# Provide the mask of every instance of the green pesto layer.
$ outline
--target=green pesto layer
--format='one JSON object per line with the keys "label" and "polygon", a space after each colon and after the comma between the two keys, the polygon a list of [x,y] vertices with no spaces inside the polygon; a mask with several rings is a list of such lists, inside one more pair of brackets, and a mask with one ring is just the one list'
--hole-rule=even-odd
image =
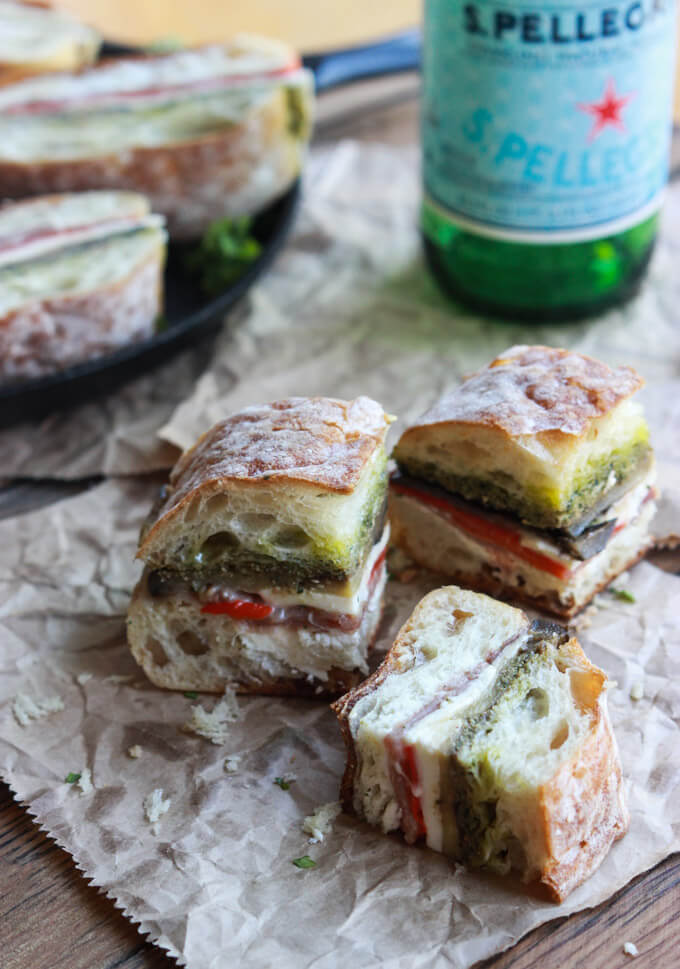
{"label": "green pesto layer", "polygon": [[571,490],[566,493],[557,488],[524,487],[520,492],[518,483],[510,476],[501,472],[494,472],[493,479],[471,475],[461,475],[450,473],[433,462],[422,462],[398,458],[398,464],[403,473],[437,485],[468,500],[485,505],[492,509],[513,514],[529,525],[540,528],[565,529],[581,521],[587,521],[590,512],[608,492],[631,476],[651,452],[646,426],[638,436],[625,447],[609,453],[606,459],[596,464],[588,464],[574,479]]}
{"label": "green pesto layer", "polygon": [[247,546],[234,532],[222,531],[215,533],[198,545],[185,544],[179,551],[178,557],[171,563],[148,563],[165,569],[169,567],[191,583],[204,584],[211,581],[236,583],[245,590],[267,585],[299,591],[308,587],[346,582],[362,566],[370,550],[383,531],[386,512],[387,474],[386,456],[377,462],[367,492],[357,531],[350,543],[332,537],[316,539],[295,526],[281,525],[249,533]]}
{"label": "green pesto layer", "polygon": [[[501,752],[491,749],[488,739],[495,725],[507,718],[512,718],[520,707],[540,706],[542,694],[533,688],[539,668],[552,663],[551,652],[569,638],[567,632],[554,624],[537,621],[526,645],[507,665],[500,674],[491,697],[485,708],[468,721],[456,739],[452,757],[448,760],[447,773],[442,779],[454,806],[458,835],[458,851],[463,862],[472,867],[485,867],[503,873],[516,865],[521,867],[521,848],[514,835],[497,815],[497,805],[500,785],[492,765]],[[536,719],[542,715],[539,708],[532,711]]]}

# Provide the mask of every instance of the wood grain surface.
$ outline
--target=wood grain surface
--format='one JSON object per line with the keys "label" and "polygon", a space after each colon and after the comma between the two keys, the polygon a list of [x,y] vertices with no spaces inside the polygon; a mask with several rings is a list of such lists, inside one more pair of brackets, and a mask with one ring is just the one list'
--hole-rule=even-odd
{"label": "wood grain surface", "polygon": [[[109,900],[87,884],[70,857],[39,830],[24,808],[15,803],[7,786],[0,783],[0,969],[169,969],[177,963],[144,940]],[[634,881],[600,907],[540,927],[507,952],[482,964],[485,969],[624,969],[678,969],[680,965],[680,855],[673,856]],[[406,77],[392,82],[358,86],[324,101],[317,133],[317,141],[331,141],[344,136],[403,145],[417,138],[417,84]],[[73,493],[74,485],[20,482],[0,493],[0,517],[22,512]],[[667,553],[656,560],[662,567],[677,571],[680,567],[679,553]],[[624,942],[634,942],[640,953],[635,960],[624,954]],[[218,969],[239,969],[227,965]]]}

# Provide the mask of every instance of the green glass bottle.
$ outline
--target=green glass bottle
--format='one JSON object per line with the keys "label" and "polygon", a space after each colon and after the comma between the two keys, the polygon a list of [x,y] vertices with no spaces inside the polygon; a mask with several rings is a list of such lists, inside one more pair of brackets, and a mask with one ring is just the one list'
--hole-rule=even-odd
{"label": "green glass bottle", "polygon": [[422,226],[426,255],[434,274],[449,293],[474,307],[502,316],[544,320],[567,319],[594,313],[632,296],[641,281],[653,248],[668,167],[674,59],[675,13],[673,0],[630,0],[622,4],[549,0],[459,3],[454,0],[425,0],[422,122],[424,191]]}

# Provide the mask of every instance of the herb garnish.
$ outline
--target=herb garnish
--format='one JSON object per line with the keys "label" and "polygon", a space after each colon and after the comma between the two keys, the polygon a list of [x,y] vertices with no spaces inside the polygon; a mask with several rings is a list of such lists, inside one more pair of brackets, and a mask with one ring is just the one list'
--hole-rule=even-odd
{"label": "herb garnish", "polygon": [[184,691],[183,694],[187,699],[196,700],[198,697],[198,693],[194,691]]}
{"label": "herb garnish", "polygon": [[279,786],[283,791],[288,791],[293,779],[287,780],[283,777],[275,777],[273,783]]}
{"label": "herb garnish", "polygon": [[222,291],[243,274],[250,264],[260,255],[262,245],[251,235],[252,219],[247,216],[237,218],[225,218],[214,221],[209,225],[197,247],[186,255],[187,268],[198,277],[202,289],[209,295],[215,295]]}
{"label": "herb garnish", "polygon": [[292,860],[292,864],[301,869],[307,869],[316,867],[316,862],[307,855],[305,855],[298,858]]}
{"label": "herb garnish", "polygon": [[81,772],[69,772],[64,781],[69,784],[73,784],[79,781],[81,777]]}
{"label": "herb garnish", "polygon": [[618,599],[626,602],[633,603],[636,601],[634,595],[629,591],[625,589],[619,588],[610,587],[609,592]]}

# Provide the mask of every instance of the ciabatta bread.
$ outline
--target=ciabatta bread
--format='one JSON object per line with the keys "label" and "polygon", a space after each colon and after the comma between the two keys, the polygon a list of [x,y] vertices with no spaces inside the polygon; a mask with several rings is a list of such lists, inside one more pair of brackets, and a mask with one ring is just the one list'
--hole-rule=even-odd
{"label": "ciabatta bread", "polygon": [[404,473],[431,483],[496,510],[512,513],[525,523],[540,528],[572,528],[591,517],[594,506],[607,507],[609,495],[623,483],[650,451],[649,433],[640,405],[630,397],[642,386],[642,379],[629,367],[612,368],[585,355],[543,346],[512,347],[435,404],[422,418],[404,432],[393,454]]}
{"label": "ciabatta bread", "polygon": [[181,238],[200,236],[210,222],[221,217],[253,214],[282,194],[299,174],[310,133],[314,79],[288,46],[252,37],[238,37],[231,43],[178,51],[170,54],[125,58],[104,62],[75,76],[59,75],[29,79],[0,89],[0,196],[15,198],[55,191],[101,188],[130,188],[149,197],[153,210],[165,215],[171,236]]}
{"label": "ciabatta bread", "polygon": [[628,821],[619,756],[606,709],[606,675],[588,661],[577,641],[560,627],[542,622],[531,623],[524,613],[484,596],[449,586],[431,593],[416,607],[376,674],[334,704],[347,745],[348,757],[341,794],[346,809],[386,831],[401,830],[409,842],[421,841],[472,867],[486,867],[502,873],[516,870],[529,882],[540,882],[555,901],[560,901],[599,866],[614,841],[626,832]]}
{"label": "ciabatta bread", "polygon": [[0,207],[0,379],[10,380],[38,377],[90,359],[151,335],[162,308],[162,280],[166,240],[161,217],[151,214],[147,200],[130,192],[94,192],[45,197]]}
{"label": "ciabatta bread", "polygon": [[629,367],[614,371],[589,357],[544,347],[514,347],[437,404],[424,418],[406,430],[393,452],[400,469],[391,479],[390,504],[394,540],[419,564],[466,586],[567,618],[581,610],[601,588],[644,555],[650,544],[649,526],[655,511],[655,467],[646,423],[639,404],[629,398],[642,381]]}
{"label": "ciabatta bread", "polygon": [[17,0],[0,0],[0,86],[17,81],[31,75],[48,72],[63,71],[76,71],[93,63],[97,56],[101,38],[95,30],[79,22],[65,12],[44,3],[30,2],[24,3]]}
{"label": "ciabatta bread", "polygon": [[387,478],[384,440],[389,420],[379,405],[368,398],[345,401],[323,398],[295,398],[246,409],[213,427],[179,461],[141,533],[138,556],[147,564],[130,609],[128,635],[133,654],[156,685],[219,691],[229,682],[248,692],[283,691],[336,693],[367,671],[367,654],[380,618],[385,577],[385,554],[389,531],[385,524]]}

